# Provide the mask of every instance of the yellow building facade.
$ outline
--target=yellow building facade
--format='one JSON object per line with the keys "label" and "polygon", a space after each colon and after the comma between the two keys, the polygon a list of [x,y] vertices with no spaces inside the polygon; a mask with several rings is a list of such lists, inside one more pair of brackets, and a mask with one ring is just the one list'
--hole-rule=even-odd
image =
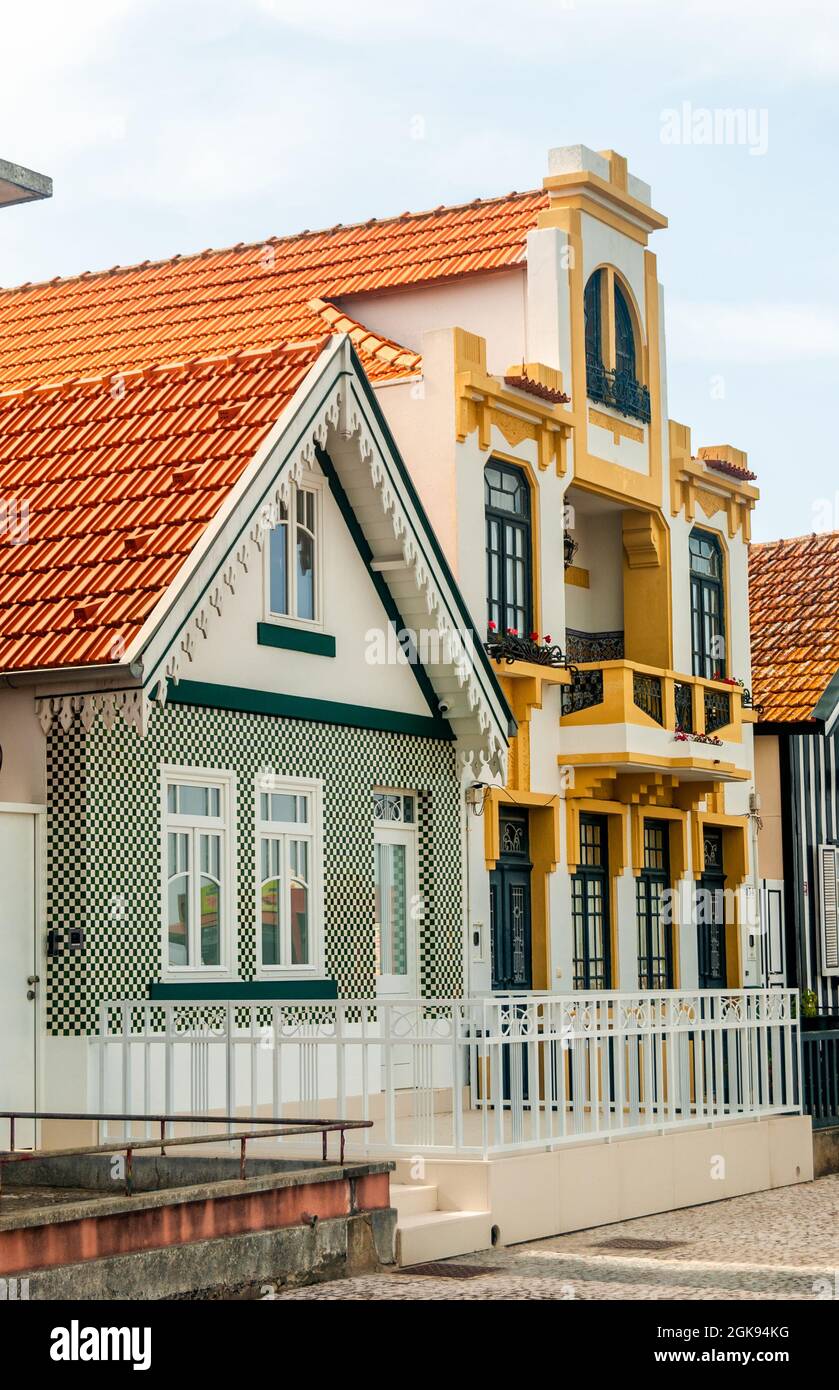
{"label": "yellow building facade", "polygon": [[467,768],[468,920],[466,951],[470,989],[627,990],[758,985],[752,816],[754,763],[750,699],[747,556],[751,512],[758,497],[745,454],[727,444],[693,448],[689,428],[668,418],[663,296],[651,242],[668,224],[620,154],[576,146],[550,151],[543,208],[516,268],[345,303],[348,311],[423,354],[417,381],[381,385],[378,395],[472,612],[478,640],[487,642],[516,723],[505,781]]}

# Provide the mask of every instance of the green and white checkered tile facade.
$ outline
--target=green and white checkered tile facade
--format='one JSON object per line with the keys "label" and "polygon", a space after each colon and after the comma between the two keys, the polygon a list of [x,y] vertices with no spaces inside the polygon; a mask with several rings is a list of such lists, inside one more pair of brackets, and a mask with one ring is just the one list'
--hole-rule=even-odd
{"label": "green and white checkered tile facade", "polygon": [[109,730],[98,721],[86,732],[77,718],[67,731],[54,729],[48,738],[48,926],[81,926],[85,933],[84,951],[49,960],[47,990],[47,1028],[55,1036],[95,1033],[102,1000],[148,997],[148,985],[161,979],[163,939],[161,765],[233,771],[237,778],[234,906],[238,980],[249,981],[256,976],[255,778],[268,769],[280,777],[323,778],[324,977],[336,980],[340,997],[370,997],[375,991],[373,789],[380,785],[418,793],[419,925],[420,990],[424,996],[455,997],[462,989],[460,798],[453,745],[432,738],[189,706],[155,708],[144,738],[120,721]]}

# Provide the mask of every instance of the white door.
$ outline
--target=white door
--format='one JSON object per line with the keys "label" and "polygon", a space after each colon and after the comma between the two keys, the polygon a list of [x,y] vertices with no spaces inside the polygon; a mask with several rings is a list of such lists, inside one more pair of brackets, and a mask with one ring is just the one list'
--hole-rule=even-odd
{"label": "white door", "polygon": [[761,983],[764,987],[785,986],[786,980],[784,906],[783,881],[761,879],[759,896],[760,912],[761,966]]}
{"label": "white door", "polygon": [[[0,900],[0,1111],[30,1111],[36,1109],[36,1049],[39,983],[38,979],[35,912],[36,892],[36,839],[37,817],[33,812],[0,810],[0,880],[4,884]],[[16,1147],[27,1147],[33,1144],[34,1126],[27,1122],[16,1125]],[[8,1123],[0,1120],[0,1147],[7,1147]]]}
{"label": "white door", "polygon": [[377,970],[377,993],[383,996],[413,997],[417,986],[417,940],[415,916],[416,894],[416,836],[413,828],[375,825],[375,867]]}

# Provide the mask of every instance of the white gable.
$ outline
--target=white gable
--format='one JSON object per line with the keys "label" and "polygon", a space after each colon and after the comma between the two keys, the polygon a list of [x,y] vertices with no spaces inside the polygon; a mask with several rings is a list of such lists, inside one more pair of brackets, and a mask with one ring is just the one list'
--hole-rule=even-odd
{"label": "white gable", "polygon": [[235,594],[228,598],[219,619],[209,628],[207,640],[198,645],[192,662],[181,671],[184,679],[271,692],[375,707],[431,717],[438,712],[430,708],[410,667],[393,659],[383,664],[368,661],[368,653],[378,657],[389,646],[392,657],[396,642],[386,642],[388,618],[368,570],[325,479],[319,469],[320,491],[319,581],[322,623],[289,625],[277,619],[270,625],[278,637],[334,637],[336,657],[267,646],[257,640],[258,625],[266,619],[264,564],[253,564],[237,583]]}

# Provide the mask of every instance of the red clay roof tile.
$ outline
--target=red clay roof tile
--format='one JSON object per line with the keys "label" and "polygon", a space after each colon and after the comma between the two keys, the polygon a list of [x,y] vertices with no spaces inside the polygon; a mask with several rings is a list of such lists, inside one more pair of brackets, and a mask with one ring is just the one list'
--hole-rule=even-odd
{"label": "red clay roof tile", "polygon": [[763,708],[761,718],[771,722],[793,722],[809,719],[832,678],[839,670],[839,532],[833,532],[750,546],[749,576],[753,694]]}
{"label": "red clay roof tile", "polygon": [[[134,375],[124,396],[114,398],[105,377],[98,383],[70,383],[62,388],[6,394],[0,400],[0,497],[28,505],[28,539],[16,545],[14,526],[0,535],[0,670],[14,670],[109,662],[118,634],[127,647],[279,417],[322,348],[321,338],[306,348],[277,347],[202,362],[186,370],[178,366]],[[249,423],[223,415],[209,399],[227,400],[234,392],[241,401]],[[98,419],[93,435],[89,425],[92,404]],[[124,541],[130,534],[137,546],[128,552]]]}

